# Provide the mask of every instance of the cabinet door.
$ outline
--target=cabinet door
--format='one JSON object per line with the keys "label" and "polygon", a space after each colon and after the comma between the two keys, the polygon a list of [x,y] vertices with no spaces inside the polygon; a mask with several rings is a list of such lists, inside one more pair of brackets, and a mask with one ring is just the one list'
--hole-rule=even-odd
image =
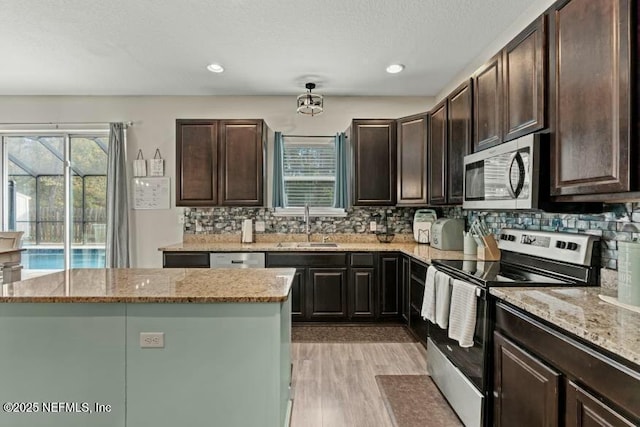
{"label": "cabinet door", "polygon": [[545,102],[546,68],[545,64],[546,52],[546,18],[543,14],[508,44],[503,51],[504,101],[504,137],[505,141],[542,129],[545,125]]}
{"label": "cabinet door", "polygon": [[354,166],[353,182],[354,186],[354,205],[396,205],[396,165],[397,161],[396,152],[396,129],[394,120],[354,120],[352,124],[352,131]]}
{"label": "cabinet door", "polygon": [[220,120],[219,192],[219,204],[225,206],[262,206],[264,193],[263,186],[263,122],[259,120]]}
{"label": "cabinet door", "polygon": [[447,166],[446,170],[447,182],[447,201],[451,204],[461,204],[463,200],[464,165],[463,166],[464,156],[470,153],[473,135],[472,118],[473,111],[472,106],[472,81],[469,80],[457,88],[448,98],[448,115]]}
{"label": "cabinet door", "polygon": [[399,318],[401,314],[401,296],[400,273],[399,255],[395,254],[393,255],[380,255],[380,268],[379,272],[380,278],[380,318]]}
{"label": "cabinet door", "polygon": [[566,427],[584,427],[591,426],[614,427],[630,427],[636,425],[598,399],[573,382],[567,380],[566,389]]}
{"label": "cabinet door", "polygon": [[475,73],[473,78],[474,98],[474,124],[475,128],[474,139],[474,152],[479,151],[500,144],[502,140],[501,130],[502,126],[502,61],[501,52],[492,58],[489,62]]}
{"label": "cabinet door", "polygon": [[427,205],[427,126],[428,114],[422,114],[415,116],[399,119],[397,123],[398,137],[397,136],[398,155],[397,171],[398,175],[397,190],[397,205],[401,206],[412,205]]}
{"label": "cabinet door", "polygon": [[308,319],[317,320],[321,319],[342,320],[347,318],[347,268],[309,268],[307,282],[307,306]]}
{"label": "cabinet door", "polygon": [[561,374],[498,333],[494,331],[494,426],[498,427],[523,426],[539,426],[550,427],[559,425],[559,389]]}
{"label": "cabinet door", "polygon": [[176,206],[215,206],[218,201],[217,181],[218,165],[218,126],[216,120],[176,120]]}
{"label": "cabinet door", "polygon": [[429,142],[429,158],[430,162],[429,175],[429,196],[430,204],[442,204],[446,203],[446,157],[447,135],[447,105],[446,100],[436,106],[430,113]]}
{"label": "cabinet door", "polygon": [[373,319],[375,315],[375,300],[374,296],[375,286],[375,268],[351,268],[350,271],[348,295],[349,293],[349,300],[348,315],[350,319]]}
{"label": "cabinet door", "polygon": [[296,268],[292,284],[290,299],[291,297],[291,303],[292,321],[300,321],[305,320],[306,311],[305,310],[305,282],[306,272],[304,268]]}
{"label": "cabinet door", "polygon": [[407,323],[410,327],[410,262],[408,257],[402,256],[401,282],[402,290],[401,294],[402,296],[402,317]]}
{"label": "cabinet door", "polygon": [[637,162],[630,159],[631,128],[637,124],[631,122],[631,101],[630,28],[632,1],[628,0],[594,1],[588,0],[557,1],[553,6],[549,16],[551,90],[553,94],[551,162],[552,195],[587,194],[630,191],[631,169],[637,174]]}

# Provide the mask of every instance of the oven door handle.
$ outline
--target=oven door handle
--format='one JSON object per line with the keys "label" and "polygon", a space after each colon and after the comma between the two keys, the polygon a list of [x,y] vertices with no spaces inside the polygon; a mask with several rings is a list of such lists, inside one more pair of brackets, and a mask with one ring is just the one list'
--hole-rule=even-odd
{"label": "oven door handle", "polygon": [[[508,161],[509,166],[506,171],[506,183],[507,181],[506,189],[512,199],[517,199],[522,191],[525,181],[525,176],[526,172],[524,162],[521,153],[517,151],[510,156],[509,163]],[[514,162],[517,163],[518,171],[518,180],[515,189],[511,178],[511,172],[514,166]]]}

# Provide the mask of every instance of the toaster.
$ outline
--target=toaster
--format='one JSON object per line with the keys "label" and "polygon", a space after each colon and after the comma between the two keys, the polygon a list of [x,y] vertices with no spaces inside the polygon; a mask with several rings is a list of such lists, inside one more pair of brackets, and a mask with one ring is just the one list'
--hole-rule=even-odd
{"label": "toaster", "polygon": [[431,227],[431,247],[442,250],[463,250],[464,244],[463,242],[465,223],[464,219],[440,218],[433,223]]}

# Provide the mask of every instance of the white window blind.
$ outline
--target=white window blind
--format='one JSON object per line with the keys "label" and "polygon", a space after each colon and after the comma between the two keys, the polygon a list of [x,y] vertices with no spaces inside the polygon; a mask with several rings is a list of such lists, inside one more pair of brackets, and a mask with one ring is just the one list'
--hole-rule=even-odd
{"label": "white window blind", "polygon": [[285,137],[283,151],[283,171],[285,207],[299,207],[307,204],[314,207],[332,207],[334,202],[336,171],[336,146],[333,138],[307,140],[300,138],[289,140]]}

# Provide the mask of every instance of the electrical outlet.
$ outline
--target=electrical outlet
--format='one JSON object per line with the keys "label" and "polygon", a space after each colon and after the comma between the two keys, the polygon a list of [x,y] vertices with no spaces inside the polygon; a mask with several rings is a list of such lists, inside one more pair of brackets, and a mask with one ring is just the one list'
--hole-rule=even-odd
{"label": "electrical outlet", "polygon": [[377,223],[375,221],[371,221],[370,224],[370,230],[371,232],[375,232],[377,228]]}
{"label": "electrical outlet", "polygon": [[164,348],[164,332],[141,332],[139,340],[141,348]]}
{"label": "electrical outlet", "polygon": [[264,232],[265,230],[265,222],[263,221],[256,221],[255,224],[255,231],[258,232]]}
{"label": "electrical outlet", "polygon": [[184,214],[180,214],[178,218],[178,222],[180,225],[184,225],[185,221],[185,219]]}

